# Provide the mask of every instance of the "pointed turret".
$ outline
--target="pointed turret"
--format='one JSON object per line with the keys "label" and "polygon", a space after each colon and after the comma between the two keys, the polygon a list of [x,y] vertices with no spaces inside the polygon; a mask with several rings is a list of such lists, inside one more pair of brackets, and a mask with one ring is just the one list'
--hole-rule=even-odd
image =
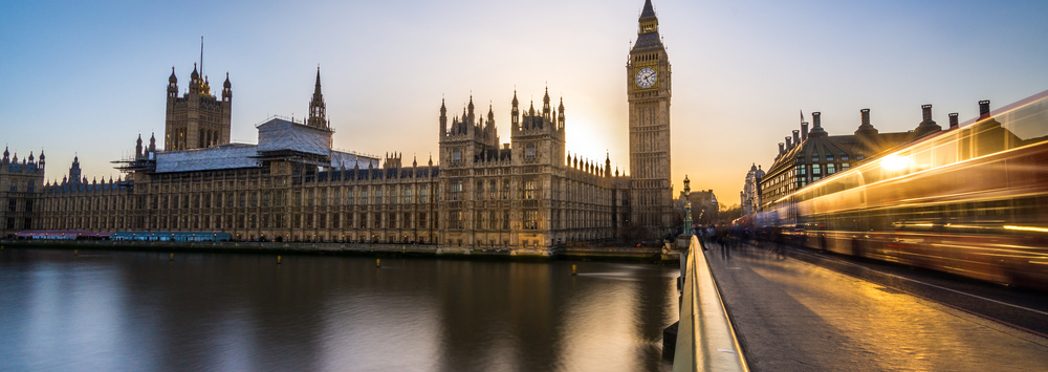
{"label": "pointed turret", "polygon": [[443,136],[447,134],[447,115],[446,117],[447,110],[445,105],[445,101],[442,97],[441,105],[439,110],[440,114],[439,118],[440,132],[440,136]]}
{"label": "pointed turret", "polygon": [[225,81],[223,82],[222,101],[227,102],[231,101],[232,95],[231,88],[231,84],[229,78],[229,74],[227,71]]}
{"label": "pointed turret", "polygon": [[565,121],[565,112],[564,114],[565,109],[563,101],[563,97],[560,98],[560,103],[558,109],[558,125],[559,129],[563,130],[564,129]]}
{"label": "pointed turret", "polygon": [[191,74],[190,89],[190,93],[199,93],[202,87],[200,76],[197,70],[197,65],[198,64],[194,63],[194,69]]}
{"label": "pointed turret", "polygon": [[495,120],[493,110],[493,104],[489,103],[489,111],[487,117],[486,125],[484,129],[484,133],[485,137],[484,139],[485,143],[489,146],[494,146],[497,148],[498,144],[497,135],[497,128],[495,125]]}
{"label": "pointed turret", "polygon": [[315,86],[315,90],[309,105],[309,115],[305,125],[322,129],[329,129],[329,124],[326,118],[326,106],[322,95],[320,75],[320,69],[318,65]]}
{"label": "pointed turret", "polygon": [[155,133],[151,134],[148,150],[151,154],[152,153],[156,151],[156,145]]}
{"label": "pointed turret", "polygon": [[136,141],[136,158],[140,158],[143,154],[142,149],[143,151],[143,145],[142,147],[143,142],[141,136],[140,132]]}
{"label": "pointed turret", "polygon": [[5,163],[9,161],[9,158],[10,154],[7,146],[5,146],[5,151],[3,152],[3,156],[2,161],[5,162]]}
{"label": "pointed turret", "polygon": [[76,155],[69,171],[69,179],[73,182],[79,182],[81,178],[81,170],[79,161]]}
{"label": "pointed turret", "polygon": [[172,72],[169,78],[169,84],[167,88],[167,92],[168,98],[173,98],[177,97],[178,90],[177,83],[177,78],[175,72],[175,68],[176,67],[172,66]]}
{"label": "pointed turret", "polygon": [[516,90],[514,90],[513,98],[511,102],[511,129],[515,131],[519,126],[519,111],[518,106],[519,102],[517,96]]}
{"label": "pointed turret", "polygon": [[552,120],[550,113],[551,110],[550,105],[550,98],[548,92],[548,87],[546,87],[545,92],[543,99],[543,118],[546,120]]}
{"label": "pointed turret", "polygon": [[473,101],[472,95],[471,93],[468,105],[468,116],[465,116],[463,120],[471,126],[476,124],[475,119],[474,109],[475,107]]}

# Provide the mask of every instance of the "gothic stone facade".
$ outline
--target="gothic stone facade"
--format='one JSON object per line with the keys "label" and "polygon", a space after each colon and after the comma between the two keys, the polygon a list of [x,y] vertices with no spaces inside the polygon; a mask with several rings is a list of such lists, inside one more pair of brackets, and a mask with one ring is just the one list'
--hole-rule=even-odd
{"label": "gothic stone facade", "polygon": [[230,143],[231,113],[232,92],[228,74],[223,85],[221,100],[212,95],[207,76],[201,77],[194,64],[188,91],[179,98],[177,80],[173,66],[167,89],[167,96],[165,130],[166,135],[164,145],[166,150],[186,150],[216,146]]}
{"label": "gothic stone facade", "polygon": [[0,158],[0,237],[8,237],[18,231],[32,229],[39,223],[35,219],[38,210],[39,196],[43,190],[45,159],[45,154],[41,151],[39,160],[34,159],[33,153],[19,162],[17,152],[12,158],[10,153],[6,147],[1,160]]}
{"label": "gothic stone facade", "polygon": [[631,181],[631,198],[634,202],[633,209],[633,222],[655,231],[662,232],[672,227],[673,207],[671,180],[670,115],[671,83],[671,68],[666,51],[658,32],[658,21],[650,1],[646,0],[639,22],[638,38],[631,51],[627,68],[627,90],[629,106],[629,133]]}
{"label": "gothic stone facade", "polygon": [[259,126],[258,145],[230,144],[228,135],[232,92],[227,74],[220,101],[210,94],[209,84],[194,69],[188,92],[179,98],[175,74],[169,78],[165,151],[157,151],[154,137],[145,148],[139,138],[134,156],[119,162],[127,178],[91,183],[77,174],[44,186],[33,229],[113,231],[222,231],[244,240],[367,242],[414,242],[436,244],[443,250],[497,249],[522,254],[549,254],[554,247],[568,242],[608,239],[623,231],[642,227],[657,235],[672,227],[672,207],[669,174],[669,129],[670,67],[657,33],[657,21],[649,0],[640,18],[639,37],[627,66],[629,75],[630,129],[632,177],[610,172],[610,159],[601,164],[566,153],[564,104],[553,110],[547,90],[541,110],[522,110],[514,92],[512,103],[510,143],[500,144],[491,108],[484,119],[477,115],[471,99],[461,116],[448,121],[447,110],[442,102],[439,119],[439,164],[403,166],[401,155],[389,155],[384,159],[332,150],[331,135],[318,74],[308,118],[301,123],[275,118]]}
{"label": "gothic stone facade", "polygon": [[440,160],[444,166],[410,164],[404,167],[401,155],[389,155],[384,159],[331,150],[331,131],[324,113],[319,77],[307,120],[301,124],[276,117],[258,126],[258,145],[227,144],[191,150],[157,151],[154,137],[146,148],[139,138],[132,158],[119,162],[127,178],[100,182],[81,179],[76,163],[65,180],[44,186],[36,229],[48,230],[228,232],[240,240],[259,240],[395,243],[414,242],[439,245],[442,250],[501,249],[517,254],[549,254],[555,246],[571,241],[613,238],[617,223],[628,217],[627,176],[611,176],[609,159],[603,166],[574,158],[565,152],[565,109],[551,110],[547,92],[542,111],[520,112],[514,95],[511,142],[500,147],[493,114],[489,108],[487,120],[477,119],[471,102],[461,118],[454,118],[449,129],[446,108],[441,104]]}
{"label": "gothic stone facade", "polygon": [[442,104],[440,112],[440,157],[441,165],[440,190],[447,191],[438,202],[440,218],[448,224],[442,231],[442,237],[447,244],[456,246],[505,247],[527,251],[542,251],[565,242],[614,238],[619,220],[623,220],[622,208],[627,203],[624,189],[616,189],[610,170],[610,159],[602,166],[573,158],[565,152],[565,108],[562,100],[557,110],[551,109],[548,89],[540,112],[533,105],[522,113],[515,92],[511,104],[511,142],[500,148],[493,113],[489,108],[486,120],[476,118],[472,98],[461,117],[454,118],[449,129],[447,124],[446,107]]}

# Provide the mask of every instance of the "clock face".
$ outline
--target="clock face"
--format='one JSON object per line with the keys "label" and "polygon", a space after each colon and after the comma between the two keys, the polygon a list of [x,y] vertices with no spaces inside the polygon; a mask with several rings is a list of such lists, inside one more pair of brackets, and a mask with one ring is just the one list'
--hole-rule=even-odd
{"label": "clock face", "polygon": [[656,82],[656,71],[650,67],[646,67],[639,70],[636,75],[636,83],[639,87],[644,88],[649,88],[653,86]]}

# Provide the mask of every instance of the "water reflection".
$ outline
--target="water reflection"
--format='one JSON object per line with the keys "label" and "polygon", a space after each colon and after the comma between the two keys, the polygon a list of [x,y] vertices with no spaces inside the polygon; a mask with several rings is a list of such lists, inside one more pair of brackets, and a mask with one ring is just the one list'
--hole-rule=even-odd
{"label": "water reflection", "polygon": [[383,259],[383,268],[376,268],[372,258],[289,256],[278,266],[272,256],[238,255],[178,255],[170,262],[166,254],[109,252],[73,257],[69,251],[0,250],[0,370],[409,370],[416,371],[515,370],[576,370],[627,371],[668,369],[661,359],[661,330],[677,319],[674,267],[578,262],[580,275],[571,276],[571,262],[533,263],[406,259]]}

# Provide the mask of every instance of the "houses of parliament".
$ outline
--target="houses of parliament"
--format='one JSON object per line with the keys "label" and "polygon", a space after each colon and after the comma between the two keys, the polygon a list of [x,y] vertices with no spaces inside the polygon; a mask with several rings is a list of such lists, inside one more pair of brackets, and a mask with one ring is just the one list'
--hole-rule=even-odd
{"label": "houses of parliament", "polygon": [[6,150],[0,164],[0,236],[9,237],[20,231],[165,232],[225,232],[240,240],[433,244],[446,250],[503,249],[514,254],[548,255],[555,247],[571,242],[614,239],[630,233],[637,237],[658,237],[672,229],[669,110],[671,93],[670,63],[658,32],[658,20],[650,1],[646,1],[639,19],[638,37],[626,66],[631,176],[612,169],[609,158],[602,163],[582,160],[566,151],[566,108],[562,98],[554,104],[546,90],[539,108],[532,101],[526,108],[513,92],[509,117],[510,141],[501,143],[492,107],[485,114],[470,100],[462,113],[449,113],[443,101],[439,109],[439,151],[436,159],[405,159],[397,152],[383,158],[334,150],[319,68],[307,118],[300,121],[274,116],[258,126],[258,144],[230,143],[233,87],[227,74],[219,97],[212,94],[208,79],[193,68],[186,91],[181,95],[174,70],[168,79],[164,148],[158,150],[154,135],[145,144],[139,135],[132,157],[113,162],[122,172],[120,179],[90,180],[80,174],[79,159],[75,159],[62,181],[44,183],[45,157],[11,158]]}

